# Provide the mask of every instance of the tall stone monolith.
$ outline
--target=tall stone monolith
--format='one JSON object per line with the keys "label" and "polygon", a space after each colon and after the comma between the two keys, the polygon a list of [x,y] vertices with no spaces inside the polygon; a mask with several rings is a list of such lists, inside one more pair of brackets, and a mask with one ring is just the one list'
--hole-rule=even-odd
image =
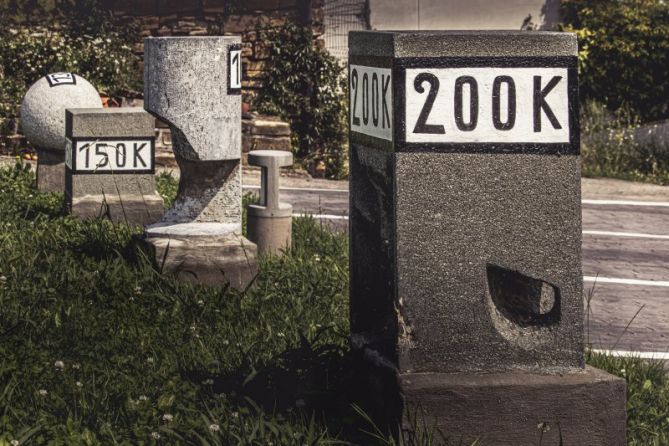
{"label": "tall stone monolith", "polygon": [[625,441],[625,381],[584,364],[579,137],[576,57],[577,43],[574,34],[540,32],[425,32],[352,32],[349,38],[350,135],[350,290],[352,345],[358,359],[359,390],[371,413],[389,427],[415,428],[409,421],[416,414],[430,427],[437,427],[453,440],[505,445],[559,444],[623,445]]}
{"label": "tall stone monolith", "polygon": [[149,38],[145,40],[144,103],[145,109],[170,126],[173,142],[173,148],[181,175],[176,200],[160,222],[147,227],[145,233],[146,242],[154,248],[157,261],[166,270],[178,274],[180,278],[208,284],[222,284],[226,282],[237,288],[245,288],[256,274],[256,246],[242,236],[241,181],[241,41],[239,37],[179,37]]}

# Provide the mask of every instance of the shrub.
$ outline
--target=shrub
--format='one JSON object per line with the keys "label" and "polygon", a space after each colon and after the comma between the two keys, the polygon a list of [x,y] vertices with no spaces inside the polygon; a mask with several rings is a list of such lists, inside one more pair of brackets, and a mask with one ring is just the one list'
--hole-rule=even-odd
{"label": "shrub", "polygon": [[603,103],[611,110],[627,107],[638,115],[644,121],[655,120],[669,117],[669,2],[662,0],[564,0],[562,4],[563,30],[577,32],[579,40],[580,87],[582,98],[596,100]]}
{"label": "shrub", "polygon": [[259,30],[259,33],[267,43],[269,51],[268,63],[272,74],[265,81],[265,85],[254,102],[254,107],[260,112],[278,115],[290,123],[294,138],[293,142],[295,154],[305,162],[321,158],[326,164],[326,175],[333,177],[341,177],[346,175],[345,171],[347,147],[347,108],[346,93],[347,85],[342,68],[337,61],[322,48],[314,43],[311,31],[306,27],[290,22],[281,27]]}
{"label": "shrub", "polygon": [[634,131],[639,122],[623,109],[613,112],[608,111],[603,105],[593,101],[587,101],[582,105],[581,116],[581,139],[582,171],[585,176],[603,176],[634,180],[645,180],[669,185],[669,151],[650,141],[640,143],[634,139]]}
{"label": "shrub", "polygon": [[95,6],[97,2],[80,0],[76,2],[55,2],[63,7],[41,11],[42,21],[35,23],[26,22],[25,12],[16,5],[13,10],[15,15],[5,14],[0,20],[0,133],[7,133],[12,129],[6,128],[18,114],[18,107],[29,86],[39,78],[51,72],[62,71],[72,71],[87,79],[101,92],[111,96],[133,93],[142,85],[138,68],[138,58],[132,51],[132,43],[138,41],[137,27],[133,24],[121,24],[114,20],[111,14]]}

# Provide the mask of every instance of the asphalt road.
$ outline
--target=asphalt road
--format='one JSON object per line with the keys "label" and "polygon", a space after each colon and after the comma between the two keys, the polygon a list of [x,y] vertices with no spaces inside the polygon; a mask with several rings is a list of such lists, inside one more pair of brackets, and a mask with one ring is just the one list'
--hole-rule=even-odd
{"label": "asphalt road", "polygon": [[[623,355],[633,352],[642,356],[669,359],[669,188],[608,180],[584,180],[582,213],[583,221],[583,271],[586,303],[590,295],[589,313],[586,319],[586,336],[596,349],[612,350]],[[347,227],[348,199],[347,183],[282,178],[281,200],[293,204],[295,215],[308,214],[320,216],[323,222],[338,230],[345,231]],[[246,174],[245,187],[250,191],[257,190],[257,176]]]}

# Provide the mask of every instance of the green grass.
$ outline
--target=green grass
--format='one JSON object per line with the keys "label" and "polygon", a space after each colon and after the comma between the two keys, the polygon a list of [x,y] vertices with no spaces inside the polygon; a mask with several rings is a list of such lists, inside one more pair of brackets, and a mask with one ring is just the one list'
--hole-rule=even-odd
{"label": "green grass", "polygon": [[[104,445],[199,444],[222,445],[257,445],[396,444],[372,427],[364,415],[351,405],[356,399],[348,391],[352,379],[348,346],[348,257],[346,236],[334,234],[311,219],[301,218],[294,221],[294,249],[286,257],[263,259],[255,287],[246,293],[180,283],[156,270],[136,247],[137,231],[102,220],[83,222],[64,214],[61,195],[36,193],[31,171],[0,170],[0,446],[19,440],[21,444]],[[629,386],[629,445],[668,445],[669,386],[660,364],[638,360],[624,360],[592,355],[588,361],[626,378]],[[417,439],[404,439],[398,444],[415,445],[442,444],[427,426]],[[158,183],[161,193],[173,198],[176,189],[174,180],[162,178]]]}

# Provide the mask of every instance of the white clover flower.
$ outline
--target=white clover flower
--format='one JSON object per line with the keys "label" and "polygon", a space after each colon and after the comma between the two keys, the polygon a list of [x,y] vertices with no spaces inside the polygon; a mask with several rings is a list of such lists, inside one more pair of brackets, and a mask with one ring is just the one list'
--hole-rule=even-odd
{"label": "white clover flower", "polygon": [[78,388],[82,388],[83,386],[83,384],[79,381],[78,381],[75,383]]}
{"label": "white clover flower", "polygon": [[79,370],[81,367],[82,366],[78,363],[76,363],[72,365],[72,368],[76,370]]}
{"label": "white clover flower", "polygon": [[152,438],[156,439],[157,440],[161,438],[161,436],[157,431],[156,433],[155,431],[151,433]]}
{"label": "white clover flower", "polygon": [[202,300],[198,300],[197,303],[199,306],[203,306],[204,305],[204,301]]}
{"label": "white clover flower", "polygon": [[6,276],[2,275],[1,277],[0,275],[0,284],[3,284],[7,282],[7,280]]}
{"label": "white clover flower", "polygon": [[229,345],[229,341],[226,339],[221,342],[225,345]]}
{"label": "white clover flower", "polygon": [[19,444],[20,444],[18,440],[15,439],[10,442],[11,446],[19,446]]}
{"label": "white clover flower", "polygon": [[148,399],[148,397],[144,395],[140,395],[142,396],[139,396],[138,400],[141,401],[147,401]]}
{"label": "white clover flower", "polygon": [[232,412],[231,415],[233,418],[237,419],[239,416],[238,412]]}
{"label": "white clover flower", "polygon": [[165,414],[164,414],[162,418],[164,422],[170,423],[169,422],[173,421],[173,417],[174,418],[172,414],[167,413]]}
{"label": "white clover flower", "polygon": [[141,295],[142,293],[142,287],[138,286],[137,285],[134,289],[134,293],[137,295]]}
{"label": "white clover flower", "polygon": [[146,361],[151,364],[155,363],[154,362],[154,358],[152,357],[148,357]]}
{"label": "white clover flower", "polygon": [[220,430],[220,426],[218,424],[212,423],[214,424],[209,425],[209,430],[212,432],[219,432]]}
{"label": "white clover flower", "polygon": [[314,254],[314,259],[316,262],[320,262],[321,261],[321,257],[317,254]]}
{"label": "white clover flower", "polygon": [[45,389],[41,389],[38,391],[39,395],[44,397],[48,395],[48,391]]}
{"label": "white clover flower", "polygon": [[54,367],[59,371],[63,371],[65,367],[64,361],[58,360],[56,362],[55,360]]}

